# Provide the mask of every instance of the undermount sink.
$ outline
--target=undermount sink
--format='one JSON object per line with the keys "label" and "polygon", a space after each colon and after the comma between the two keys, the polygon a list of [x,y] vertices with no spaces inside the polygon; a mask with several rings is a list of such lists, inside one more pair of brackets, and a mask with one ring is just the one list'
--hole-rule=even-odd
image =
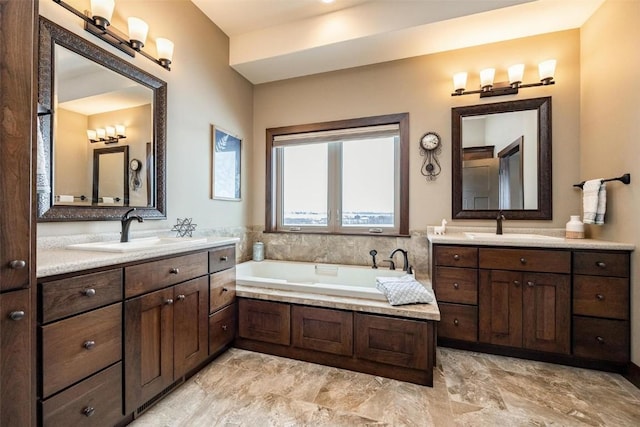
{"label": "undermount sink", "polygon": [[464,235],[468,238],[473,239],[496,240],[498,241],[503,240],[564,240],[560,237],[556,237],[544,235],[535,234],[517,233],[508,233],[500,235],[494,233],[480,232],[465,232]]}
{"label": "undermount sink", "polygon": [[133,239],[128,242],[111,241],[103,242],[97,242],[77,244],[68,245],[66,249],[109,252],[129,252],[148,249],[171,247],[187,247],[206,242],[208,238],[192,238],[170,237],[152,237],[148,238]]}

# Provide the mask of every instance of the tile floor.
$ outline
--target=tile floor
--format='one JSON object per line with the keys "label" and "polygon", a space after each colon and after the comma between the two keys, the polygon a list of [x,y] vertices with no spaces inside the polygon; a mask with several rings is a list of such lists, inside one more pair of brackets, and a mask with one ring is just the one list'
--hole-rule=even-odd
{"label": "tile floor", "polygon": [[133,427],[190,426],[473,426],[640,426],[640,391],[619,375],[544,363],[444,348],[439,348],[433,388],[425,387],[379,377],[273,356],[236,349],[229,350],[134,422]]}

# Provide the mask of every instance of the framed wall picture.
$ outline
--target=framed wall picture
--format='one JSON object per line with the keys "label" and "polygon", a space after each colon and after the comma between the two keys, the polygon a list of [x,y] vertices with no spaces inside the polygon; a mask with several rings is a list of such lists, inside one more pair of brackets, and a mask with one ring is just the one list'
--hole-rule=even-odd
{"label": "framed wall picture", "polygon": [[216,126],[212,124],[211,193],[211,198],[215,199],[230,200],[241,200],[241,147],[242,141],[240,137]]}

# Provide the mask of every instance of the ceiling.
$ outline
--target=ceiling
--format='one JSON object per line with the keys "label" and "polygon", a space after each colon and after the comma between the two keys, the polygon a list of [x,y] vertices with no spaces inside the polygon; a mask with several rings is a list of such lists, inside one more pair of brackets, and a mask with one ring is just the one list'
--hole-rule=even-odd
{"label": "ceiling", "polygon": [[439,52],[557,31],[579,28],[605,0],[336,0],[328,5],[319,0],[190,0],[230,37],[230,65],[253,83],[257,84]]}

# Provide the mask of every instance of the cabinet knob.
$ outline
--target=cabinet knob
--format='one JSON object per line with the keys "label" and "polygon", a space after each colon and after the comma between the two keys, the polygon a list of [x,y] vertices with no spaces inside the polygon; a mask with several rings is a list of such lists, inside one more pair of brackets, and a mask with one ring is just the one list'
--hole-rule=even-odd
{"label": "cabinet knob", "polygon": [[228,260],[228,256],[222,256],[221,258],[220,256],[220,261],[223,262],[229,261]]}
{"label": "cabinet knob", "polygon": [[171,268],[169,272],[171,274],[178,274],[179,272],[179,268]]}
{"label": "cabinet knob", "polygon": [[21,310],[17,310],[19,311],[12,311],[9,315],[8,317],[12,320],[16,321],[21,320],[25,317],[25,312]]}
{"label": "cabinet knob", "polygon": [[223,331],[227,331],[228,327],[227,325],[222,325],[221,327]]}
{"label": "cabinet knob", "polygon": [[514,280],[513,283],[516,287],[519,286],[520,286],[520,281],[516,280]]}
{"label": "cabinet knob", "polygon": [[26,267],[26,261],[22,260],[12,260],[9,264],[10,268],[18,270],[18,269],[22,269]]}
{"label": "cabinet knob", "polygon": [[88,297],[92,297],[96,295],[96,290],[93,288],[87,288],[89,289],[85,289],[82,293],[83,295]]}
{"label": "cabinet knob", "polygon": [[170,305],[174,303],[174,300],[169,298],[170,299],[166,299],[164,302],[165,305]]}
{"label": "cabinet knob", "polygon": [[595,295],[597,300],[602,301],[605,299],[604,295],[602,294],[597,294]]}
{"label": "cabinet knob", "polygon": [[530,281],[527,281],[527,286],[529,287],[533,287],[535,286],[534,282]]}
{"label": "cabinet knob", "polygon": [[176,296],[177,300],[181,301],[185,300],[186,296],[184,294],[180,294]]}
{"label": "cabinet knob", "polygon": [[456,317],[453,322],[455,326],[458,326],[459,325],[459,321]]}
{"label": "cabinet knob", "polygon": [[605,344],[605,342],[604,338],[600,336],[596,336],[596,341],[600,344]]}
{"label": "cabinet knob", "polygon": [[454,254],[453,259],[457,261],[461,258],[460,257],[458,254]]}
{"label": "cabinet knob", "polygon": [[95,412],[95,408],[88,406],[89,407],[85,407],[82,411],[83,415],[87,416],[85,417],[89,417],[93,416]]}
{"label": "cabinet knob", "polygon": [[596,266],[602,268],[606,268],[606,263],[601,261],[597,261],[596,264]]}
{"label": "cabinet knob", "polygon": [[456,283],[453,283],[454,290],[455,289],[459,289],[459,285],[456,281]]}
{"label": "cabinet knob", "polygon": [[83,347],[88,350],[91,350],[96,345],[95,341],[90,340],[83,342]]}
{"label": "cabinet knob", "polygon": [[523,256],[521,259],[520,257],[520,261],[522,264],[526,264],[526,260]]}

